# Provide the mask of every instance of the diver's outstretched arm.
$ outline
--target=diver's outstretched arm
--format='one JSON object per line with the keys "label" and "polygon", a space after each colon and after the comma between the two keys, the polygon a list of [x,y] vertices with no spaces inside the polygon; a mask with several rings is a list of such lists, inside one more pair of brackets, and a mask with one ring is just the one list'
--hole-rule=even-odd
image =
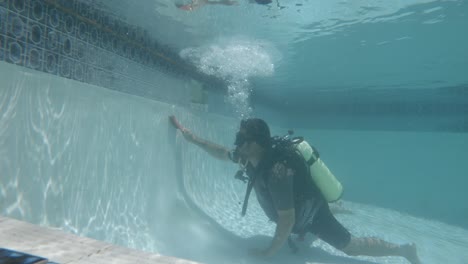
{"label": "diver's outstretched arm", "polygon": [[195,135],[190,131],[187,129],[185,129],[181,131],[185,139],[190,142],[200,147],[207,152],[207,153],[216,158],[222,160],[230,161],[229,150],[229,149],[217,144],[201,138]]}
{"label": "diver's outstretched arm", "polygon": [[181,126],[174,116],[170,116],[170,120],[174,127],[175,127],[181,131],[185,139],[190,142],[198,146],[212,156],[218,159],[223,160],[230,161],[230,152],[227,148],[199,137],[194,134],[189,130],[185,127]]}

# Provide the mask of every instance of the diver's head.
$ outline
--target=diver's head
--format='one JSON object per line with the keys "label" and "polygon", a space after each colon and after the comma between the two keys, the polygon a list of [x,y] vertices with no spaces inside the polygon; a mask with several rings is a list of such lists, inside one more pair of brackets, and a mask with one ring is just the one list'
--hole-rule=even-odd
{"label": "diver's head", "polygon": [[261,119],[257,118],[250,118],[241,121],[239,131],[236,135],[236,139],[234,144],[236,145],[236,153],[246,158],[259,155],[259,154],[269,150],[271,147],[271,137],[269,128],[265,121]]}
{"label": "diver's head", "polygon": [[272,0],[254,0],[257,4],[261,4],[264,5],[272,3]]}

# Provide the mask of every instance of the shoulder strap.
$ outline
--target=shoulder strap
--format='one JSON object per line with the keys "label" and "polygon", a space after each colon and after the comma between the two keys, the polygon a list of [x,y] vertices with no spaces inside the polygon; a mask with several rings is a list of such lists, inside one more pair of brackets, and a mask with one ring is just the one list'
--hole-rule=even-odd
{"label": "shoulder strap", "polygon": [[242,208],[242,212],[241,215],[244,216],[246,215],[246,212],[248,204],[249,197],[253,187],[256,179],[258,177],[254,176],[256,177],[249,178],[249,179],[243,204]]}

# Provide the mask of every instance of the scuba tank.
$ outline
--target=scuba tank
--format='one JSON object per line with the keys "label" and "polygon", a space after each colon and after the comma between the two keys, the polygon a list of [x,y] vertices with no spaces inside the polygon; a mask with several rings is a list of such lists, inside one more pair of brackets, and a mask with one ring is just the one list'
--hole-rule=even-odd
{"label": "scuba tank", "polygon": [[311,178],[320,190],[327,202],[331,203],[339,200],[343,193],[343,186],[336,178],[321,159],[318,151],[306,141],[305,141],[303,137],[297,137],[291,138],[294,132],[290,129],[287,135],[280,137],[273,137],[273,147],[287,152],[290,151],[294,151],[300,155],[307,164]]}
{"label": "scuba tank", "polygon": [[314,182],[320,190],[324,196],[328,203],[335,202],[340,199],[343,193],[343,186],[336,178],[321,159],[317,150],[308,144],[305,140],[301,140],[296,143],[293,141],[294,146],[297,152],[299,152],[306,162],[309,167],[311,177]]}

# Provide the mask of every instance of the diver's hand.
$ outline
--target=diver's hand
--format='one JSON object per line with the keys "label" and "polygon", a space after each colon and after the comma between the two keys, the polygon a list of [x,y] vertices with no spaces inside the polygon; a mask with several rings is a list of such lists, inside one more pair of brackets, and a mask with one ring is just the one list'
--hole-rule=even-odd
{"label": "diver's hand", "polygon": [[181,125],[178,121],[174,115],[170,115],[172,116],[169,116],[169,120],[173,127],[180,130],[182,133],[185,139],[189,141],[189,142],[196,143],[197,139],[197,137],[189,130]]}

